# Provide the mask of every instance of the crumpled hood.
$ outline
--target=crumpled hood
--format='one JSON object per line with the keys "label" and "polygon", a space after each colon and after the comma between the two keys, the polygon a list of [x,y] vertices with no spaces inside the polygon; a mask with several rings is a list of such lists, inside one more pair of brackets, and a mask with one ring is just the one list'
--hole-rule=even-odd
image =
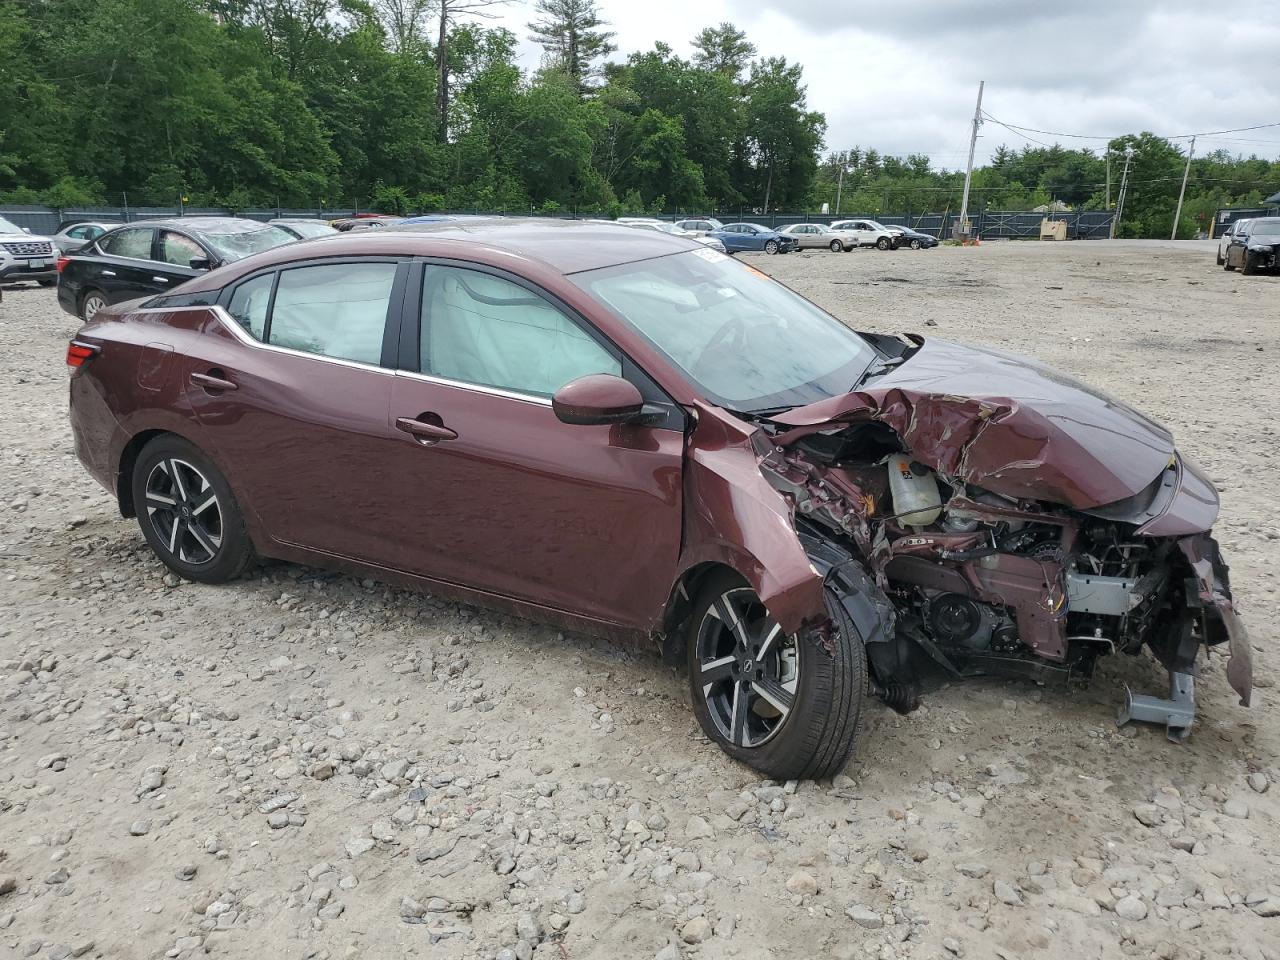
{"label": "crumpled hood", "polygon": [[1122,500],[1143,491],[1170,463],[1175,448],[1170,432],[1126,404],[1029,358],[993,350],[912,336],[921,346],[907,361],[855,392],[787,411],[770,419],[789,429],[776,438],[783,445],[837,424],[877,420],[898,432],[915,459],[936,470],[1007,496],[1044,500],[1083,510]]}

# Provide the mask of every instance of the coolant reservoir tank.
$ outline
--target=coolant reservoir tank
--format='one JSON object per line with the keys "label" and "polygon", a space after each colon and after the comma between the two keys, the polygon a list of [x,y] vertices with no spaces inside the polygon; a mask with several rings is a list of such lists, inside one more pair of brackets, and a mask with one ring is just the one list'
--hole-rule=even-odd
{"label": "coolant reservoir tank", "polygon": [[890,488],[895,513],[903,524],[918,527],[932,525],[939,517],[942,511],[940,491],[933,471],[903,455],[892,455],[888,461]]}

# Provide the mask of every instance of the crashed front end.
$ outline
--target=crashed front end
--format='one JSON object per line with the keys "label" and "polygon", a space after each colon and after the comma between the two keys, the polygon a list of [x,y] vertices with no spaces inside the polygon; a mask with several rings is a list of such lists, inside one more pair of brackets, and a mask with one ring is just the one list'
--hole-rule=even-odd
{"label": "crashed front end", "polygon": [[896,709],[911,709],[928,674],[1016,676],[1044,682],[1088,680],[1098,655],[1149,648],[1170,673],[1168,697],[1130,696],[1120,718],[1165,723],[1171,738],[1183,739],[1192,725],[1198,650],[1227,651],[1227,680],[1248,706],[1252,682],[1249,643],[1232,601],[1227,568],[1210,531],[1218,510],[1217,491],[1195,464],[1174,450],[1168,433],[1128,407],[1028,360],[954,345],[881,339],[880,347],[899,351],[904,365],[872,387],[763,420],[752,440],[760,473],[786,503],[817,572],[830,576],[817,544],[844,548],[863,565],[868,577],[843,589],[866,625],[871,607],[883,623],[866,647],[879,694]]}

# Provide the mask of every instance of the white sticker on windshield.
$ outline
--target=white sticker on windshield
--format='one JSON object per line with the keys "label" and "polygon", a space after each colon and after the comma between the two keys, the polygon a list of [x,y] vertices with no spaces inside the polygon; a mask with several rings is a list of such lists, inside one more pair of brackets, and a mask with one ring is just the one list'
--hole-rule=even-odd
{"label": "white sticker on windshield", "polygon": [[709,262],[719,262],[729,259],[727,255],[707,247],[694,251],[692,251],[694,255],[698,256]]}

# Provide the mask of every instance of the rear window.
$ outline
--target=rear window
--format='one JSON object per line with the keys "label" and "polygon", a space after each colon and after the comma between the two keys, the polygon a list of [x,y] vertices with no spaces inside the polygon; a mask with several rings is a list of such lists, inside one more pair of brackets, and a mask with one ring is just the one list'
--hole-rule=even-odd
{"label": "rear window", "polygon": [[105,236],[98,243],[104,253],[114,256],[137,259],[150,259],[153,231],[149,228],[129,228],[116,231]]}

